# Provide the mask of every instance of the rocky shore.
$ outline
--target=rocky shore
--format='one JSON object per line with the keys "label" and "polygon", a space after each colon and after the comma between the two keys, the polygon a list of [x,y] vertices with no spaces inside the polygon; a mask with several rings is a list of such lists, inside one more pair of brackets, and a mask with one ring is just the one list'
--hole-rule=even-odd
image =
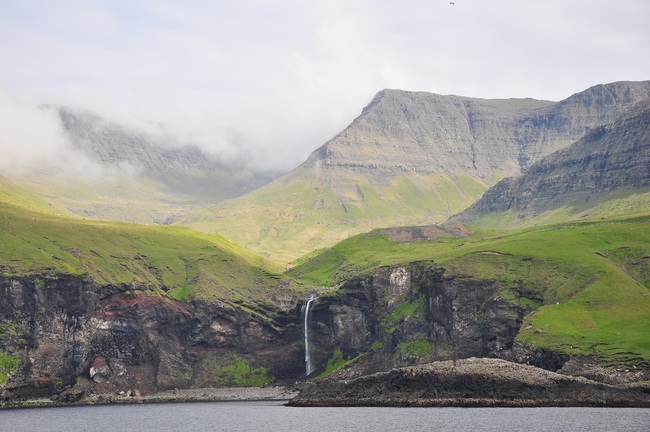
{"label": "rocky shore", "polygon": [[478,407],[541,407],[545,406],[602,407],[650,407],[650,385],[614,386],[595,382],[584,378],[567,376],[530,366],[513,363],[498,359],[470,358],[456,361],[443,361],[392,370],[365,376],[353,380],[323,382],[303,389],[300,394],[289,402],[290,406],[308,407],[377,406],[433,407],[438,406]]}
{"label": "rocky shore", "polygon": [[278,386],[274,387],[240,387],[180,389],[159,392],[148,395],[143,395],[126,393],[118,394],[101,394],[81,397],[77,400],[67,401],[60,398],[45,398],[17,401],[0,402],[0,408],[20,408],[83,405],[99,405],[122,404],[149,403],[194,402],[241,401],[277,400],[284,401],[294,398],[298,394],[295,390],[285,387]]}

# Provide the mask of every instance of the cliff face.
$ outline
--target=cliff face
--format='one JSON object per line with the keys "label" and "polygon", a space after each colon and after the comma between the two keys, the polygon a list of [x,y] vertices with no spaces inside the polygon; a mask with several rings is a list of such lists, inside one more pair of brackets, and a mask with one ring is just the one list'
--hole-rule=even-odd
{"label": "cliff face", "polygon": [[[216,386],[258,386],[275,381],[291,382],[305,375],[303,332],[299,298],[278,299],[279,306],[264,305],[254,310],[226,306],[222,303],[197,300],[182,302],[155,295],[148,295],[131,286],[101,286],[77,276],[60,275],[56,277],[0,278],[0,355],[17,360],[16,367],[0,370],[7,378],[1,397],[7,400],[57,395],[64,400],[82,394],[128,392],[144,394],[167,389]],[[317,299],[313,306],[309,327],[310,339],[316,372],[321,371],[336,350],[347,360],[366,353],[353,369],[355,375],[443,359],[465,358],[470,356],[495,357],[532,363],[551,369],[559,369],[565,360],[562,356],[521,346],[514,339],[529,308],[499,298],[499,286],[496,282],[445,278],[443,270],[428,263],[414,263],[410,265],[379,269],[374,275],[349,281],[334,293]]]}
{"label": "cliff face", "polygon": [[566,205],[575,205],[595,200],[600,196],[617,191],[634,191],[650,186],[650,99],[637,104],[614,122],[595,128],[582,139],[569,147],[558,151],[531,166],[525,174],[517,178],[505,179],[486,192],[481,199],[453,220],[464,222],[470,222],[475,218],[485,214],[512,211],[518,212],[521,217],[531,216]]}
{"label": "cliff face", "polygon": [[[322,370],[334,351],[340,350],[344,358],[351,359],[363,353],[368,353],[358,363],[353,374],[362,374],[433,361],[472,357],[493,357],[534,364],[547,369],[558,370],[568,358],[550,352],[523,346],[515,341],[524,318],[531,310],[528,306],[505,300],[499,294],[501,287],[497,282],[462,278],[446,278],[443,270],[428,263],[413,263],[407,266],[381,268],[371,276],[349,281],[342,286],[339,293],[318,299],[313,307],[311,326],[314,355],[318,368]],[[535,300],[535,294],[522,289],[517,295]]]}
{"label": "cliff face", "polygon": [[113,394],[117,391],[131,391],[143,394],[166,389],[214,386],[261,385],[276,379],[296,379],[304,369],[304,349],[295,343],[302,339],[297,299],[288,299],[286,309],[271,308],[255,313],[204,301],[180,302],[161,297],[140,294],[131,287],[99,286],[76,276],[60,276],[48,279],[0,277],[0,319],[1,325],[0,350],[4,357],[18,359],[16,370],[4,370],[7,379],[2,396],[5,400],[63,394],[76,384],[76,390]]}
{"label": "cliff face", "polygon": [[617,117],[636,103],[650,96],[650,82],[620,82],[595,86],[557,103],[530,99],[489,100],[394,90],[381,91],[350,126],[315,152],[307,163],[325,168],[346,167],[351,170],[384,170],[392,173],[415,171],[423,173],[466,174],[483,179],[486,184],[493,184],[499,176],[511,176],[526,170],[535,161],[581,138],[591,129]]}

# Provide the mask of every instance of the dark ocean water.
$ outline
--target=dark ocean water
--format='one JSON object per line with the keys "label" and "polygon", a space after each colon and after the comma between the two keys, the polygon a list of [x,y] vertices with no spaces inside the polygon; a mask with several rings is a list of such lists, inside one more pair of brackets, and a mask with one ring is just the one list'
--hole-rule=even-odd
{"label": "dark ocean water", "polygon": [[629,431],[637,432],[650,431],[650,409],[594,408],[297,408],[285,407],[282,402],[214,402],[203,403],[95,406],[4,410],[0,411],[0,431],[49,431],[104,431],[119,432],[126,431],[149,432],[184,431],[314,431],[396,431],[405,432],[428,431],[555,431]]}

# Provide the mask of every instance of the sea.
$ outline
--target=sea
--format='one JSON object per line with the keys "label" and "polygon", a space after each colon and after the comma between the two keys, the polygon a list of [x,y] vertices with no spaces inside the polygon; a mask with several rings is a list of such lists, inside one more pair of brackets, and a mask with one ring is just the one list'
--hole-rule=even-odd
{"label": "sea", "polygon": [[57,407],[0,410],[0,431],[15,432],[129,431],[146,432],[187,431],[195,432],[210,431],[309,431],[398,431],[403,432],[432,431],[555,431],[624,431],[637,432],[650,431],[650,409],[620,408],[368,408],[298,408],[284,406],[284,401],[211,402]]}

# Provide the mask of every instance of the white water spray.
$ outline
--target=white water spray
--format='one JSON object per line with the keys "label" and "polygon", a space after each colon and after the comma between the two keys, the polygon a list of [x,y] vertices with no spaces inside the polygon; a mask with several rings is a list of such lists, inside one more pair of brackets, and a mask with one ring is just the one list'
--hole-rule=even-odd
{"label": "white water spray", "polygon": [[310,350],[309,345],[309,332],[310,310],[313,302],[315,301],[316,297],[312,294],[303,306],[302,309],[304,324],[305,352],[306,372],[306,376],[308,376],[313,372],[314,368],[312,362]]}

